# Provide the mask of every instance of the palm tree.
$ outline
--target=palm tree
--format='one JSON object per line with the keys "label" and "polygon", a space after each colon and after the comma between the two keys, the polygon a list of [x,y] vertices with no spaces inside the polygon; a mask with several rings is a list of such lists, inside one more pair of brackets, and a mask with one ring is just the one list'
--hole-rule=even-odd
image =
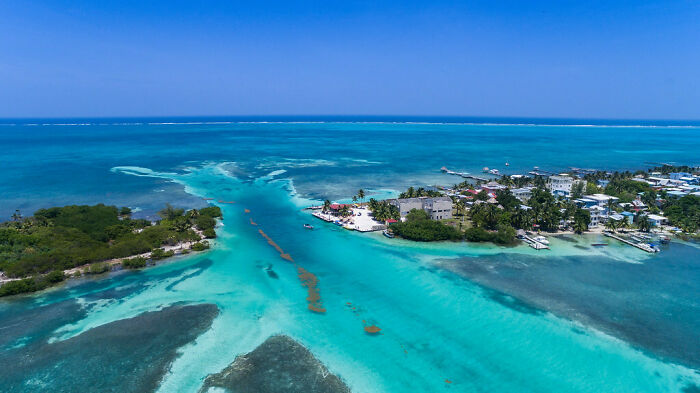
{"label": "palm tree", "polygon": [[646,215],[640,215],[639,219],[638,217],[637,225],[640,231],[647,232],[650,230],[651,225]]}
{"label": "palm tree", "polygon": [[363,202],[365,197],[365,193],[363,189],[359,189],[357,195],[359,199]]}
{"label": "palm tree", "polygon": [[15,213],[11,216],[12,220],[16,222],[20,221],[22,218],[22,217],[21,213],[19,209],[16,209]]}
{"label": "palm tree", "polygon": [[179,208],[175,208],[171,205],[168,203],[165,208],[158,212],[158,214],[161,218],[171,220],[183,215],[184,211],[184,209]]}
{"label": "palm tree", "polygon": [[611,197],[607,202],[608,214],[610,214],[613,210],[613,200]]}
{"label": "palm tree", "polygon": [[352,199],[353,203],[356,203],[358,199],[358,198],[357,196],[353,196]]}
{"label": "palm tree", "polygon": [[615,232],[618,227],[618,222],[615,220],[611,218],[610,218],[606,221],[605,226],[605,227],[613,232]]}
{"label": "palm tree", "polygon": [[587,230],[588,226],[586,222],[578,217],[576,217],[574,221],[574,229],[576,233],[581,233]]}
{"label": "palm tree", "polygon": [[326,211],[330,210],[331,203],[327,198],[324,202],[322,211],[324,212],[328,212]]}

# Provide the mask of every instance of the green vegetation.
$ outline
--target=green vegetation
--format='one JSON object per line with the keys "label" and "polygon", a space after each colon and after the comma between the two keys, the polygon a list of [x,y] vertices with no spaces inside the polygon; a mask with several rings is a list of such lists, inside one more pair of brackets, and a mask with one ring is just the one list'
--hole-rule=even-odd
{"label": "green vegetation", "polygon": [[[93,206],[66,206],[39,210],[31,217],[0,224],[0,269],[9,277],[36,276],[22,285],[29,287],[41,287],[43,281],[36,277],[51,271],[61,271],[86,264],[145,253],[165,245],[172,245],[185,241],[199,241],[202,237],[194,230],[203,228],[210,235],[216,222],[213,218],[222,216],[219,207],[210,207],[203,209],[186,211],[168,206],[158,214],[163,218],[160,222],[153,224],[146,220],[135,220],[126,215],[131,210],[100,204]],[[90,268],[87,273],[96,274],[103,271],[101,266]]]}
{"label": "green vegetation", "polygon": [[375,199],[371,198],[368,203],[368,207],[372,214],[372,215],[377,221],[384,222],[389,219],[400,220],[400,214],[398,209],[396,206],[392,205],[386,201],[376,201]]}
{"label": "green vegetation", "polygon": [[53,271],[44,275],[39,275],[19,280],[7,282],[0,287],[0,297],[32,292],[42,290],[65,280],[64,272],[60,271]]}
{"label": "green vegetation", "polygon": [[122,260],[122,265],[124,268],[131,269],[137,269],[145,267],[147,265],[147,261],[145,258],[141,257],[133,257],[135,258],[126,259]]}
{"label": "green vegetation", "polygon": [[85,273],[88,274],[101,274],[105,272],[109,271],[110,267],[107,263],[96,263],[89,265],[89,266]]}
{"label": "green vegetation", "polygon": [[693,233],[700,229],[700,196],[687,195],[675,200],[667,200],[663,208],[664,213],[671,224],[680,228],[685,232]]}
{"label": "green vegetation", "polygon": [[654,192],[648,184],[644,182],[627,179],[614,179],[609,182],[604,191],[605,194],[620,198],[620,202],[631,202],[636,198],[638,193],[649,193]]}
{"label": "green vegetation", "polygon": [[476,227],[468,228],[465,232],[465,240],[472,242],[492,242],[501,245],[511,245],[517,243],[516,234],[515,229],[507,225],[499,225],[497,232],[490,232],[480,227]]}
{"label": "green vegetation", "polygon": [[150,256],[153,261],[164,259],[170,257],[174,255],[174,251],[173,250],[165,251],[164,249],[160,248],[154,248]]}
{"label": "green vegetation", "polygon": [[573,227],[576,233],[581,233],[587,230],[591,220],[590,213],[589,211],[581,209],[577,209],[573,215],[574,219]]}
{"label": "green vegetation", "polygon": [[209,249],[210,246],[208,242],[206,241],[199,241],[201,242],[194,243],[192,244],[191,249],[191,250],[196,251],[203,251],[207,249]]}
{"label": "green vegetation", "polygon": [[667,165],[658,166],[648,170],[650,172],[659,172],[663,174],[667,175],[671,173],[676,173],[680,172],[693,173],[697,174],[699,172],[699,168],[695,167],[691,167],[686,165],[679,166]]}
{"label": "green vegetation", "polygon": [[438,221],[431,220],[426,212],[422,210],[412,209],[406,216],[406,222],[398,222],[391,225],[391,229],[396,235],[410,240],[421,241],[461,240],[462,236],[460,232],[454,228],[446,225]]}
{"label": "green vegetation", "polygon": [[400,194],[399,198],[406,198],[429,197],[437,197],[443,195],[439,191],[431,190],[426,190],[421,187],[414,189],[414,187],[409,187],[406,192]]}

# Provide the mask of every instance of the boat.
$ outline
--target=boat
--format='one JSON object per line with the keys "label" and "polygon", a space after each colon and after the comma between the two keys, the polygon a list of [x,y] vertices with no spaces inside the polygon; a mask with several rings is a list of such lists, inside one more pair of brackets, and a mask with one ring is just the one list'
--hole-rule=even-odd
{"label": "boat", "polygon": [[311,225],[309,224],[305,224],[302,226],[306,229],[313,229],[315,228]]}
{"label": "boat", "polygon": [[670,242],[670,238],[668,236],[662,235],[660,238],[661,245],[662,244],[668,244]]}
{"label": "boat", "polygon": [[494,175],[500,175],[500,173],[498,169],[492,169],[487,172]]}
{"label": "boat", "polygon": [[533,239],[537,242],[547,245],[549,244],[549,242],[546,237],[542,236],[537,236]]}
{"label": "boat", "polygon": [[485,173],[488,173],[489,172],[489,168],[487,167],[485,167],[481,170]]}
{"label": "boat", "polygon": [[387,230],[386,229],[382,231],[383,235],[388,238],[394,238],[394,235]]}
{"label": "boat", "polygon": [[593,244],[590,245],[597,247],[602,246],[606,246],[609,244],[605,243],[595,243]]}
{"label": "boat", "polygon": [[506,161],[505,166],[509,166],[509,163],[507,162]]}

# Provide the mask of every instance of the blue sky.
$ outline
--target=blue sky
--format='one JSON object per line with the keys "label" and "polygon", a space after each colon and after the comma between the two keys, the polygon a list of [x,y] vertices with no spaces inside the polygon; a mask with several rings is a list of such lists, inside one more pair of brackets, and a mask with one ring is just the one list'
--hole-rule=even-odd
{"label": "blue sky", "polygon": [[430,115],[671,119],[700,119],[700,1],[407,1],[171,1],[22,1],[0,1],[0,117],[73,117],[243,115]]}

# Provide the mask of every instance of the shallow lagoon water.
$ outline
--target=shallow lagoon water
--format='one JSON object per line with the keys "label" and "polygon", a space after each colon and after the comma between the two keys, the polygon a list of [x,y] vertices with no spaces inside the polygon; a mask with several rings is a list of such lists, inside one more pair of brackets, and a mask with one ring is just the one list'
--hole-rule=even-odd
{"label": "shallow lagoon water", "polygon": [[[257,164],[230,157],[225,161],[180,163],[155,167],[142,166],[148,159],[122,160],[104,171],[115,178],[139,179],[146,184],[164,184],[183,190],[192,201],[206,197],[237,202],[221,205],[225,217],[214,248],[208,253],[183,257],[140,272],[126,272],[96,280],[70,282],[65,287],[0,303],[0,327],[7,328],[12,316],[23,314],[48,328],[25,331],[34,340],[67,344],[96,328],[178,304],[214,304],[219,312],[207,329],[179,349],[180,353],[160,382],[158,392],[197,391],[207,375],[218,372],[230,364],[237,354],[249,352],[273,334],[286,333],[304,345],[356,392],[406,392],[447,390],[465,392],[680,392],[700,383],[692,362],[682,358],[672,360],[636,343],[632,345],[588,325],[547,312],[543,308],[463,279],[448,270],[435,267],[447,260],[456,263],[462,258],[485,259],[484,267],[502,260],[526,262],[539,255],[528,247],[506,248],[458,243],[422,244],[384,238],[376,234],[359,234],[319,222],[315,231],[302,230],[302,224],[312,219],[300,207],[319,202],[296,195],[300,187],[290,168],[267,166],[256,172],[249,169]],[[605,249],[585,247],[596,239],[584,239],[575,244],[554,238],[552,254],[561,263],[581,263],[579,258],[599,258],[621,266],[656,263],[663,260],[624,246],[613,245]],[[312,313],[307,309],[306,290],[300,285],[295,268],[260,236],[260,228],[300,265],[317,276],[325,314]],[[56,324],[34,319],[38,307],[57,310]],[[27,341],[21,330],[3,348],[4,355]],[[363,331],[364,324],[375,324],[382,328],[382,335],[370,336]],[[672,315],[682,323],[695,323],[689,315]],[[680,275],[693,271],[692,266],[678,267]],[[17,381],[22,369],[9,370]],[[277,279],[268,275],[267,266],[277,274]],[[665,295],[675,297],[672,284]],[[427,175],[418,170],[415,178]]]}

